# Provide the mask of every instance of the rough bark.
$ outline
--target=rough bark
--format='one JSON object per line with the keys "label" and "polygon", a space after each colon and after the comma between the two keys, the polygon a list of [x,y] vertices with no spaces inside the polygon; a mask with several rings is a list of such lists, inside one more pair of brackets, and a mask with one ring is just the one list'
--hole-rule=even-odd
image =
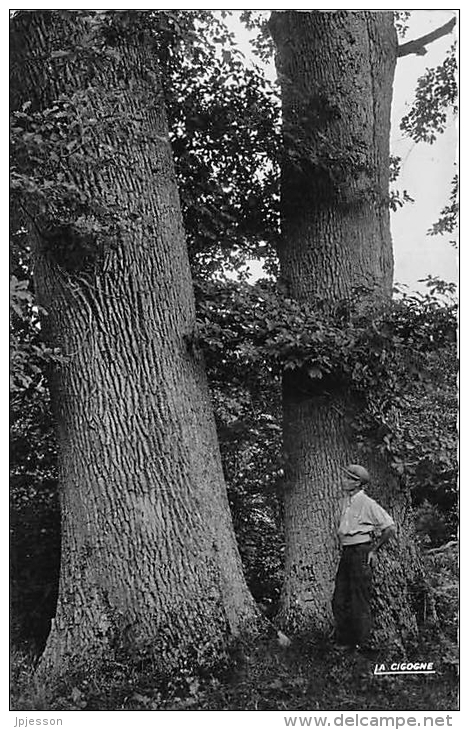
{"label": "rough bark", "polygon": [[[360,293],[362,303],[380,305],[391,298],[393,267],[388,201],[390,109],[397,42],[391,13],[335,11],[331,12],[274,12],[269,25],[277,48],[276,62],[282,87],[283,121],[286,153],[282,166],[281,198],[282,238],[279,253],[282,285],[295,299],[326,308]],[[382,461],[359,451],[350,421],[358,419],[361,405],[354,395],[330,377],[315,384],[299,372],[285,376],[283,391],[284,413],[284,444],[287,462],[285,486],[286,574],[279,618],[286,624],[327,634],[333,626],[330,603],[338,557],[337,529],[340,492],[340,466],[349,462],[364,463],[374,476],[370,494],[395,516],[399,531],[399,545],[382,550],[376,578],[376,637],[383,640],[416,631],[411,597],[412,583],[417,577],[416,561],[410,536],[410,499]]]}
{"label": "rough bark", "polygon": [[54,221],[37,220],[33,239],[35,285],[40,303],[49,312],[45,323],[52,342],[67,358],[52,379],[51,391],[57,417],[62,525],[61,571],[57,611],[42,660],[42,670],[64,671],[76,660],[150,657],[162,669],[211,660],[258,615],[243,577],[228,505],[214,422],[202,357],[192,342],[195,319],[193,292],[161,90],[154,71],[156,61],[147,37],[131,35],[131,24],[113,43],[113,55],[80,65],[73,57],[51,60],[52,51],[85,41],[90,33],[83,14],[34,12],[16,19],[16,67],[23,97],[33,99],[35,108],[45,107],[62,93],[70,95],[89,86],[88,100],[97,118],[108,119],[114,112],[117,122],[96,127],[84,147],[99,158],[103,149],[103,164],[67,173],[71,182],[117,209],[125,226],[101,255],[67,269],[67,252],[60,257],[40,232]]}

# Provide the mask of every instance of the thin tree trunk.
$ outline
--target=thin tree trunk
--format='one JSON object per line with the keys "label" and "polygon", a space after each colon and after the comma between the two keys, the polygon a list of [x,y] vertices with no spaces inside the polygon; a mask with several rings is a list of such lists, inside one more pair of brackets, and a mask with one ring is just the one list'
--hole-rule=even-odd
{"label": "thin tree trunk", "polygon": [[258,615],[243,576],[228,506],[210,398],[202,358],[193,341],[195,318],[193,292],[162,96],[148,37],[131,29],[136,17],[123,16],[128,23],[112,46],[113,55],[103,57],[86,70],[74,59],[51,60],[51,52],[87,41],[89,30],[85,15],[33,12],[18,20],[16,35],[24,97],[33,99],[35,108],[49,104],[60,95],[87,91],[86,103],[102,123],[95,126],[84,151],[96,156],[92,167],[66,168],[69,181],[119,214],[121,230],[99,255],[88,248],[79,266],[80,240],[72,249],[51,248],[51,236],[37,233],[54,226],[54,221],[38,219],[34,235],[35,283],[40,302],[48,312],[47,327],[52,342],[67,358],[53,378],[51,389],[58,423],[62,550],[58,608],[41,664],[43,670],[65,671],[78,658],[152,657],[162,670],[190,662],[198,665],[214,658]]}
{"label": "thin tree trunk", "polygon": [[[277,48],[277,66],[282,86],[283,122],[286,153],[282,167],[282,241],[280,249],[281,283],[289,294],[300,301],[328,309],[356,295],[364,304],[380,306],[391,298],[393,267],[388,202],[390,111],[397,42],[391,13],[345,12],[312,12],[274,12],[269,25]],[[394,515],[399,531],[399,546],[382,551],[376,577],[376,636],[384,640],[416,631],[410,591],[419,571],[412,540],[409,497],[380,459],[360,451],[350,422],[359,418],[361,403],[330,376],[315,384],[300,372],[285,375],[283,392],[284,412],[284,444],[287,461],[285,488],[286,572],[279,616],[284,623],[323,633],[332,629],[331,599],[338,556],[337,530],[340,493],[340,466],[350,462],[366,463],[374,479],[369,493]]]}

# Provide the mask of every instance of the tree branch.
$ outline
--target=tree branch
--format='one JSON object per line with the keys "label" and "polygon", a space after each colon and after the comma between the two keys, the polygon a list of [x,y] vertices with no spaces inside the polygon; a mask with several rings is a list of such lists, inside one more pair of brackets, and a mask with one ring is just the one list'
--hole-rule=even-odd
{"label": "tree branch", "polygon": [[456,17],[454,17],[444,25],[434,31],[419,38],[398,46],[398,57],[401,57],[412,54],[421,55],[425,55],[427,51],[425,46],[434,41],[450,33],[453,29],[456,23]]}

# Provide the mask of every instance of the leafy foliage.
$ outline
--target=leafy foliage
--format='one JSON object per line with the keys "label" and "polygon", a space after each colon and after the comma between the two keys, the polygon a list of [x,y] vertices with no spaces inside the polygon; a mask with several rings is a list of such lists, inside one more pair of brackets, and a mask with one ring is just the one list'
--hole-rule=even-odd
{"label": "leafy foliage", "polygon": [[249,31],[257,31],[250,41],[253,51],[261,61],[266,62],[272,60],[275,52],[274,44],[268,29],[268,24],[269,14],[267,11],[245,10],[240,14],[240,19]]}
{"label": "leafy foliage", "polygon": [[12,615],[11,638],[16,645],[26,645],[37,651],[42,649],[50,627],[50,619],[54,614],[57,595],[60,551],[60,520],[57,493],[57,459],[56,442],[47,389],[43,386],[14,392],[11,400],[10,415],[10,550],[11,571],[10,594]]}
{"label": "leafy foliage", "polygon": [[279,598],[283,573],[283,542],[280,484],[283,464],[280,419],[281,407],[279,381],[274,378],[265,380],[262,388],[256,387],[252,380],[233,377],[228,364],[218,359],[209,370],[219,440],[234,527],[248,585],[254,597],[268,614],[273,614]]}
{"label": "leafy foliage", "polygon": [[256,256],[259,246],[269,244],[272,249],[278,238],[278,172],[277,163],[279,140],[279,104],[262,73],[254,67],[246,67],[236,48],[228,50],[224,44],[223,53],[212,54],[204,46],[194,50],[193,57],[182,59],[179,67],[166,77],[165,92],[171,129],[171,139],[176,167],[183,215],[193,268],[206,274],[225,266],[232,268],[238,267],[246,257]]}
{"label": "leafy foliage", "polygon": [[[439,220],[434,224],[428,232],[428,235],[439,235],[449,233],[453,233],[457,230],[459,211],[458,195],[459,183],[457,174],[452,181],[452,185],[449,204],[441,211]],[[451,244],[456,246],[456,241],[452,239]]]}
{"label": "leafy foliage", "polygon": [[408,30],[408,21],[411,15],[410,11],[394,11],[394,21],[396,29],[398,34],[401,39],[405,38]]}
{"label": "leafy foliage", "polygon": [[278,375],[286,370],[303,369],[312,381],[331,375],[337,380],[345,379],[365,391],[377,385],[388,372],[386,362],[394,352],[402,358],[416,354],[415,341],[421,352],[455,340],[455,304],[445,307],[431,294],[424,295],[404,295],[398,303],[394,303],[381,311],[363,310],[360,290],[356,299],[337,301],[332,311],[324,310],[324,304],[320,299],[313,305],[301,304],[276,290],[270,281],[261,281],[253,285],[231,282],[210,282],[199,286],[198,338],[206,349],[209,367],[222,349],[225,365],[230,367],[235,377],[263,377],[266,371]]}
{"label": "leafy foliage", "polygon": [[437,134],[444,131],[449,114],[457,114],[457,91],[456,74],[457,70],[456,53],[456,48],[454,44],[441,66],[434,68],[428,69],[418,82],[413,105],[409,113],[403,117],[400,128],[416,142],[422,141],[432,144],[437,138]]}
{"label": "leafy foliage", "polygon": [[[42,335],[40,321],[41,308],[36,304],[31,283],[31,274],[25,262],[24,255],[25,242],[20,243],[16,241],[12,247],[10,285],[10,391],[15,401],[19,403],[35,390],[46,390],[46,370],[54,363],[62,362],[63,358],[57,348],[52,348],[45,343]],[[24,231],[20,231],[15,234],[16,239],[24,239]]]}
{"label": "leafy foliage", "polygon": [[35,304],[29,268],[28,240],[23,229],[14,234],[11,249],[10,314],[10,393],[10,547],[11,577],[10,588],[12,617],[11,634],[13,641],[19,645],[25,643],[36,650],[41,649],[49,630],[51,617],[54,613],[57,593],[60,547],[59,518],[57,495],[57,451],[47,381],[47,373],[54,364],[62,362],[63,358],[59,352],[45,344],[40,326],[40,308]]}
{"label": "leafy foliage", "polygon": [[410,195],[406,189],[401,192],[397,190],[391,190],[389,197],[389,205],[392,210],[395,211],[403,207],[407,203],[413,203],[414,199]]}
{"label": "leafy foliage", "polygon": [[[246,440],[251,429],[267,450],[270,442],[279,445],[275,436],[280,424],[278,411],[266,409],[269,403],[278,402],[282,372],[293,371],[304,392],[314,392],[318,384],[338,385],[354,391],[365,406],[353,423],[360,448],[380,451],[411,488],[416,506],[427,500],[445,514],[444,531],[438,536],[445,539],[453,535],[457,524],[457,406],[456,305],[452,297],[454,287],[434,278],[428,278],[428,294],[405,294],[380,312],[363,311],[358,301],[338,302],[335,312],[323,312],[319,301],[315,307],[302,306],[275,290],[270,282],[260,282],[253,286],[241,283],[206,284],[199,291],[198,337],[205,353],[209,374],[221,400],[229,382],[233,393],[250,406],[251,412],[243,406],[231,423]],[[252,404],[259,401],[259,392],[270,393],[252,425],[255,412]],[[271,474],[274,483],[283,465],[280,458]]]}
{"label": "leafy foliage", "polygon": [[[407,203],[412,203],[416,201],[409,195],[407,190],[400,191],[391,187],[389,193],[389,206],[391,210],[395,211],[402,207]],[[396,182],[399,177],[402,159],[398,156],[390,156],[390,168],[389,179],[390,183]]]}

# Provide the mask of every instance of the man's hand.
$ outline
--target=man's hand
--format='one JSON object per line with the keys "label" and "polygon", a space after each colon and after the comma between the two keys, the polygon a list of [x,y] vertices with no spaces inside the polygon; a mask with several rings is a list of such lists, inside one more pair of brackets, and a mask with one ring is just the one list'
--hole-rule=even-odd
{"label": "man's hand", "polygon": [[375,551],[374,550],[370,550],[368,554],[367,560],[367,564],[372,568],[374,568],[377,562],[377,555]]}

